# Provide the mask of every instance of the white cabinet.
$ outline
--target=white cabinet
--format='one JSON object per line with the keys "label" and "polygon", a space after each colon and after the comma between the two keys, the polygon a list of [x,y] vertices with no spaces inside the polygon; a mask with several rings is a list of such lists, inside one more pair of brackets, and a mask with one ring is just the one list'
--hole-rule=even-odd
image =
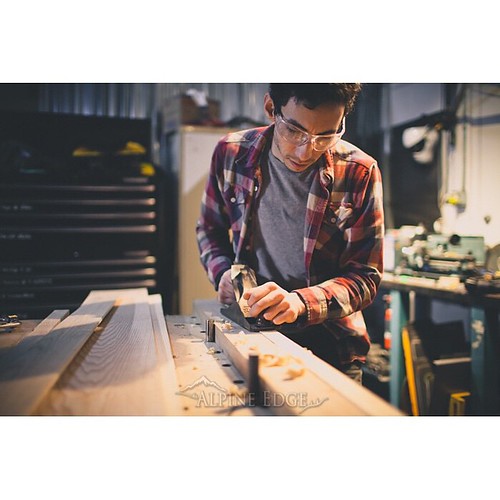
{"label": "white cabinet", "polygon": [[201,202],[207,179],[213,151],[218,141],[233,129],[208,127],[182,126],[175,134],[175,148],[177,161],[178,195],[177,260],[178,280],[178,304],[179,314],[188,315],[192,313],[193,301],[199,299],[211,299],[216,298],[216,293],[208,279],[200,261],[195,229],[197,220],[200,214]]}

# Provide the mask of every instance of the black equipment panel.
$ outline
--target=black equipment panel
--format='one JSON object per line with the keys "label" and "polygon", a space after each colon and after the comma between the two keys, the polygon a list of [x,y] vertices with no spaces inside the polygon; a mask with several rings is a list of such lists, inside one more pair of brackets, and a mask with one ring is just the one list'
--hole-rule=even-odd
{"label": "black equipment panel", "polygon": [[[0,313],[16,314],[20,318],[41,319],[55,309],[75,309],[92,289],[147,287],[150,293],[165,293],[168,270],[165,228],[165,181],[161,171],[149,162],[150,121],[50,114],[23,114],[7,113],[0,123]],[[138,151],[130,149],[129,142],[140,143]],[[74,154],[76,148],[84,151],[83,155]]]}

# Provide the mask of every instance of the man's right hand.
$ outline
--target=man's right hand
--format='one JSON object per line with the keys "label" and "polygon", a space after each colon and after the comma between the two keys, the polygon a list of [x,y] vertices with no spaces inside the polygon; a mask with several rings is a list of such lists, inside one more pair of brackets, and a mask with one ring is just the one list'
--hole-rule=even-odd
{"label": "man's right hand", "polygon": [[226,304],[230,304],[236,301],[234,290],[231,278],[231,269],[228,269],[222,276],[219,283],[218,292],[218,299],[220,303]]}

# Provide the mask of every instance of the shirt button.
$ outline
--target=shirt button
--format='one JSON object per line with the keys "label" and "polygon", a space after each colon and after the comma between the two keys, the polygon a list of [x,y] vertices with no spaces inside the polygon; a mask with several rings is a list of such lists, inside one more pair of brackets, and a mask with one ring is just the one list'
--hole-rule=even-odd
{"label": "shirt button", "polygon": [[331,220],[332,223],[335,223],[336,222],[336,218],[334,217],[332,217]]}
{"label": "shirt button", "polygon": [[248,251],[249,251],[251,247],[249,246],[251,245],[246,245],[245,249]]}
{"label": "shirt button", "polygon": [[234,197],[233,197],[229,200],[233,203],[237,202],[236,201],[236,198]]}

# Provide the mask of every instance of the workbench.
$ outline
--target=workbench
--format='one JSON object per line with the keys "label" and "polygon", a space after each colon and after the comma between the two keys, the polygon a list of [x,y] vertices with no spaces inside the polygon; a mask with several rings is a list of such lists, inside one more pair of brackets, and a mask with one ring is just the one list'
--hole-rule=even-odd
{"label": "workbench", "polygon": [[383,277],[380,293],[390,292],[392,313],[390,322],[391,340],[390,363],[391,367],[390,386],[390,402],[400,408],[402,390],[405,373],[401,331],[408,322],[429,318],[433,301],[437,301],[458,305],[466,310],[466,332],[470,340],[472,380],[472,413],[478,415],[500,415],[500,392],[498,362],[500,358],[499,331],[500,294],[489,294],[482,296],[470,294],[461,283],[453,288],[440,285],[439,280],[420,277],[400,276],[386,272]]}
{"label": "workbench", "polygon": [[[68,415],[249,416],[292,415],[299,416],[342,416],[369,415],[402,416],[402,412],[384,400],[276,331],[249,332],[221,316],[221,305],[214,301],[195,301],[192,316],[164,315],[160,295],[148,295],[147,289],[93,290],[76,311],[56,310],[42,320],[25,320],[10,332],[0,333],[0,415]],[[207,324],[214,336],[207,337]]]}
{"label": "workbench", "polygon": [[[249,409],[260,414],[307,416],[365,416],[369,415],[402,416],[401,412],[376,395],[277,331],[256,332],[247,330],[224,316],[221,304],[213,300],[196,300],[194,304],[193,317],[166,316],[174,354],[183,360],[176,360],[177,370],[180,386],[202,386],[203,390],[212,382],[217,381],[217,390],[230,395],[228,411],[235,414]],[[256,405],[242,397],[246,393],[253,393],[252,386],[251,360],[252,352],[257,353],[259,358],[258,382],[261,388],[261,406]],[[198,407],[210,403],[210,398],[198,398],[197,403],[183,409],[189,411],[204,411]],[[207,332],[209,320],[213,321],[214,337],[212,342],[202,341]],[[207,349],[216,359],[209,363],[203,354]],[[225,369],[223,378],[219,366]]]}

